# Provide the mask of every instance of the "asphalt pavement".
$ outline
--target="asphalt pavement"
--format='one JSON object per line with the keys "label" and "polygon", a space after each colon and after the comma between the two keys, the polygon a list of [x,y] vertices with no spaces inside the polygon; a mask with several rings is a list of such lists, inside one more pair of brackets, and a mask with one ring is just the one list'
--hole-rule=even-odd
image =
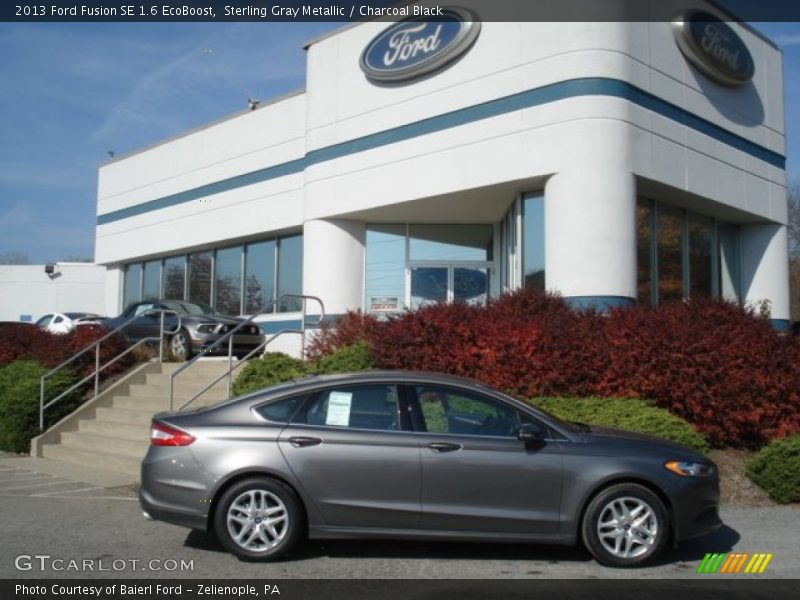
{"label": "asphalt pavement", "polygon": [[766,552],[774,555],[764,574],[755,577],[796,578],[800,572],[800,510],[796,507],[722,508],[724,527],[714,534],[669,549],[655,565],[632,571],[600,567],[585,550],[553,546],[380,541],[305,541],[289,559],[278,563],[249,563],[238,560],[223,550],[212,535],[144,519],[132,487],[114,479],[113,474],[83,473],[31,458],[0,458],[0,578],[84,578],[107,577],[188,578],[475,578],[498,579],[525,578],[677,578],[722,577],[726,575],[698,575],[696,571],[706,552]]}

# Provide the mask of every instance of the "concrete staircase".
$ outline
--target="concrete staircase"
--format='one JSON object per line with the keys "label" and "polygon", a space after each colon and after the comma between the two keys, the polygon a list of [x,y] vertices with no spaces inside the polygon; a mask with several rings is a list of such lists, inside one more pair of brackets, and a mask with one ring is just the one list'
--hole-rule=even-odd
{"label": "concrete staircase", "polygon": [[[94,400],[84,404],[40,436],[32,440],[31,455],[80,465],[129,474],[132,482],[138,482],[140,464],[149,444],[149,431],[152,415],[169,409],[169,376],[181,364],[153,362],[141,366],[104,391]],[[177,409],[209,382],[227,370],[228,360],[202,359],[175,378],[175,405]],[[186,410],[217,403],[226,399],[227,383],[226,377],[188,406]]]}

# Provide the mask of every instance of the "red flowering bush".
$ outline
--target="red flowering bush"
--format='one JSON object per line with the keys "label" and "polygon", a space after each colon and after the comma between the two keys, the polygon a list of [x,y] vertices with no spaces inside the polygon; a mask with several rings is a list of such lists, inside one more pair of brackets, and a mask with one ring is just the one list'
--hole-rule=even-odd
{"label": "red flowering bush", "polygon": [[780,337],[763,316],[729,303],[708,300],[615,310],[605,315],[570,310],[560,298],[523,289],[480,307],[460,303],[431,305],[381,321],[359,313],[349,313],[333,328],[327,326],[313,342],[310,354],[316,359],[336,349],[362,340],[370,343],[375,367],[435,371],[471,377],[521,396],[633,397],[646,398],[693,424],[713,445],[757,448],[773,438],[800,431],[800,338]]}

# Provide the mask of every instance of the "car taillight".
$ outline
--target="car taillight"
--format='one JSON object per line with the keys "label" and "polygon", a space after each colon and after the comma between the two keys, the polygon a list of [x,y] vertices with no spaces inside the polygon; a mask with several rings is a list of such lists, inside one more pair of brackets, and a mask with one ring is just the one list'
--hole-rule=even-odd
{"label": "car taillight", "polygon": [[194,442],[195,438],[187,433],[159,422],[154,421],[151,425],[150,434],[151,445],[158,446],[187,446]]}

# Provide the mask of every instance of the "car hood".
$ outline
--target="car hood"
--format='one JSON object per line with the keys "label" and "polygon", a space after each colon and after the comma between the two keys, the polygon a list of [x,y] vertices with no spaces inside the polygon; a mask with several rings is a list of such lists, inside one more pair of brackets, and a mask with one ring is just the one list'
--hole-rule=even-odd
{"label": "car hood", "polygon": [[702,460],[708,463],[708,460],[696,451],[685,446],[658,437],[616,428],[591,425],[589,431],[583,433],[584,439],[589,443],[623,443],[633,446],[639,446],[671,452],[675,459],[681,459]]}
{"label": "car hood", "polygon": [[188,323],[205,324],[213,323],[212,324],[221,323],[227,325],[237,325],[244,320],[234,317],[202,315],[186,315],[180,317],[182,322]]}

